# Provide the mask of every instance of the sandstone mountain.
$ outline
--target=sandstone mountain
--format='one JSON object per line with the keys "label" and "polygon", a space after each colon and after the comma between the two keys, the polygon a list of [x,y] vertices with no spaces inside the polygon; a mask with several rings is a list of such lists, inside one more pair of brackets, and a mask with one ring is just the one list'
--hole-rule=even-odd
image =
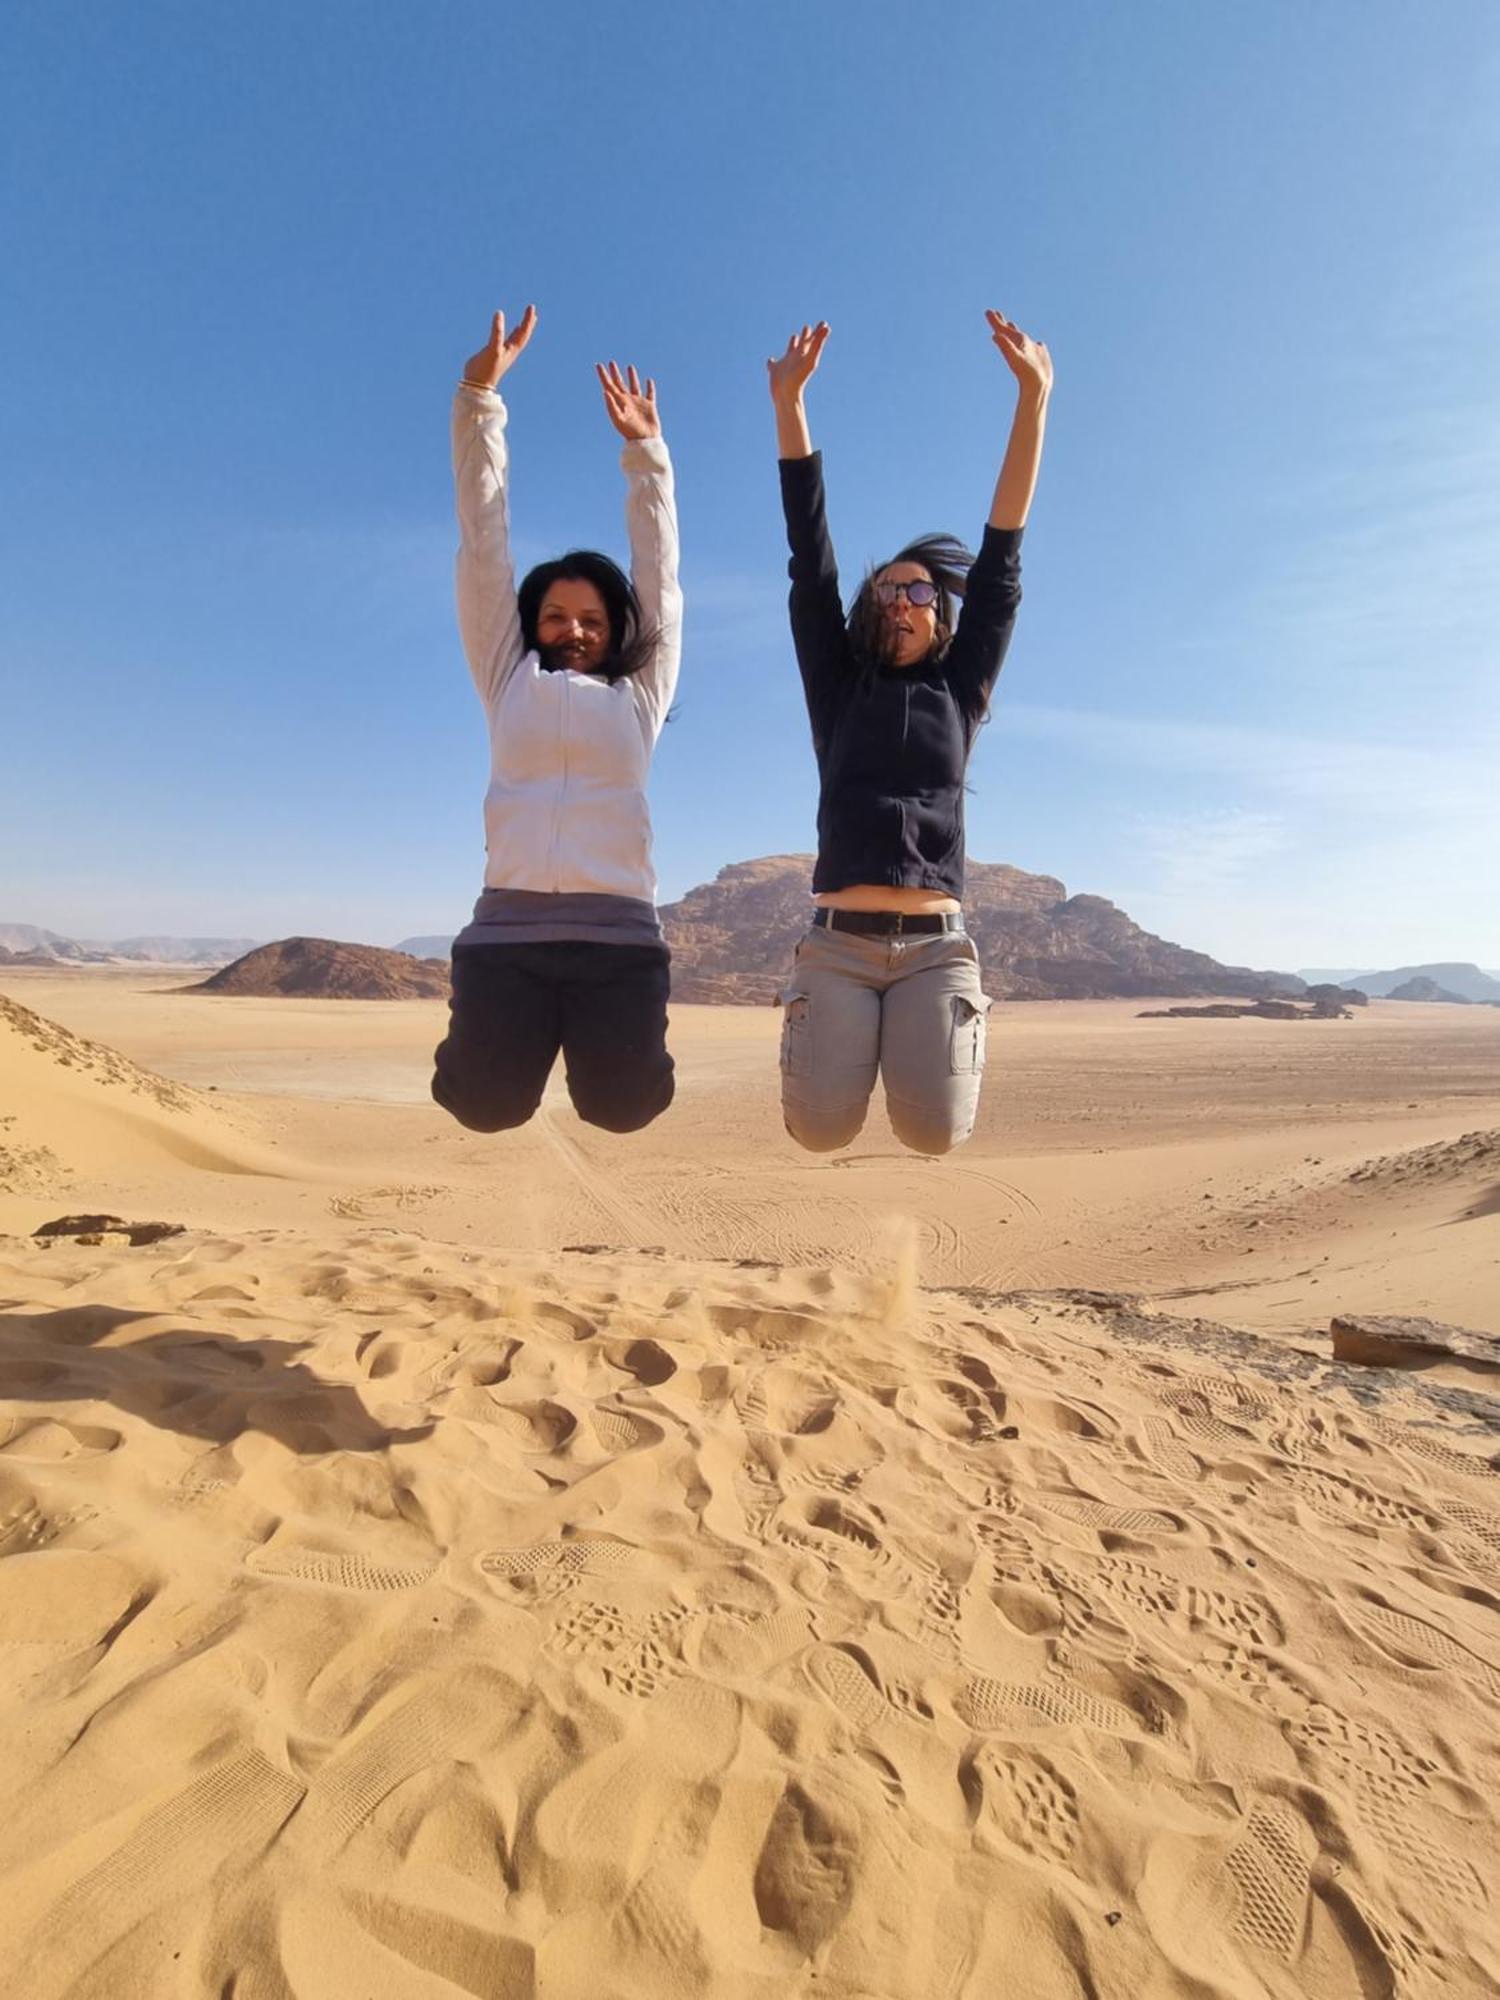
{"label": "sandstone mountain", "polygon": [[449,968],[445,961],[416,959],[399,952],[318,938],[294,937],[262,946],[185,991],[215,994],[389,1000],[446,997],[449,990]]}
{"label": "sandstone mountain", "polygon": [[[1251,999],[1302,993],[1303,982],[1292,975],[1224,966],[1205,955],[1168,943],[1140,929],[1110,901],[1093,895],[1069,896],[1061,881],[1004,864],[968,863],[964,911],[985,972],[987,990],[999,996],[1024,999],[1173,996],[1241,996]],[[661,911],[662,926],[673,953],[672,996],[683,1003],[765,1003],[774,999],[784,980],[794,944],[807,926],[812,859],[805,855],[767,857],[727,866],[717,877]]]}

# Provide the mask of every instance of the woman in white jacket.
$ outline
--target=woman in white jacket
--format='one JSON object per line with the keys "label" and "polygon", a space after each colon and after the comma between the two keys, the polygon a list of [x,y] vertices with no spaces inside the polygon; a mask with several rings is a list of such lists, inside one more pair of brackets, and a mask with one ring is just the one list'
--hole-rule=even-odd
{"label": "woman in white jacket", "polygon": [[682,606],[672,469],[657,410],[655,384],[612,364],[597,370],[608,417],[622,437],[631,577],[597,551],[576,551],[533,569],[517,587],[509,547],[505,405],[497,386],[532,338],[537,315],[531,306],[507,338],[503,314],[495,313],[489,342],[466,364],[453,408],[453,460],[460,534],[456,596],[462,641],[490,728],[491,774],[485,804],[487,867],[474,919],[453,944],[450,1027],[434,1058],[433,1098],[469,1129],[492,1132],[522,1125],[532,1116],[560,1050],[573,1103],[582,1118],[609,1131],[637,1131],[662,1113],[673,1096],[673,1062],[665,1046],[669,955],[657,922],[646,784],[652,752],[672,701],[679,667]]}

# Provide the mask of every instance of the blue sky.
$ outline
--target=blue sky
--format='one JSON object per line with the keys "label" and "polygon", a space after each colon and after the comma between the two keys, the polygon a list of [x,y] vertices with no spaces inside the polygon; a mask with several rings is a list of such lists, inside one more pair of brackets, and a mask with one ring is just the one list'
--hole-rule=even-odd
{"label": "blue sky", "polygon": [[1113,898],[1150,929],[1235,962],[1369,966],[1461,957],[1500,966],[1500,905],[1492,891],[1500,789],[1500,214],[1500,16],[1489,0],[1300,4],[872,4],[419,6],[85,4],[12,8],[0,52],[5,200],[0,512],[0,918],[82,935],[311,932],[379,942],[459,925],[481,879],[485,734],[453,630],[446,424],[451,384],[494,308],[539,303],[540,331],[511,378],[514,524],[523,561],[584,541],[622,552],[621,478],[589,364],[611,354],[654,372],[677,468],[689,626],[679,711],[659,750],[652,794],[664,900],[739,858],[811,848],[816,780],[784,623],[784,559],[763,359],[801,320],[827,316],[835,331],[810,400],[845,577],[922,529],[979,534],[1008,424],[1011,385],[981,320],[992,303],[1050,342],[1058,377],[1016,640],[971,772],[969,849]]}

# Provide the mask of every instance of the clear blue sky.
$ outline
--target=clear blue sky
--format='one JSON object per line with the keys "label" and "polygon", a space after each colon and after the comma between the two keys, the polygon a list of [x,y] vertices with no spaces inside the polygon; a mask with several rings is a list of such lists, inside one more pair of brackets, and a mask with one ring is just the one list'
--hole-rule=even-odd
{"label": "clear blue sky", "polygon": [[655,372],[677,468],[689,623],[679,712],[659,751],[652,793],[664,900],[735,859],[810,848],[816,783],[784,621],[784,559],[763,359],[805,317],[835,329],[811,399],[845,576],[925,528],[979,534],[1006,430],[1011,386],[980,317],[994,303],[1051,344],[1058,380],[1016,640],[971,772],[970,849],[1111,897],[1153,930],[1231,960],[1282,966],[1499,958],[1500,644],[1500,16],[1491,0],[1099,4],[556,4],[29,4],[8,9],[0,58],[5,192],[0,635],[0,918],[82,935],[313,932],[376,942],[459,925],[481,880],[485,732],[453,629],[446,424],[451,384],[494,308],[539,303],[540,331],[511,380],[514,521],[523,560],[586,541],[623,553],[620,474],[589,364],[611,354]]}

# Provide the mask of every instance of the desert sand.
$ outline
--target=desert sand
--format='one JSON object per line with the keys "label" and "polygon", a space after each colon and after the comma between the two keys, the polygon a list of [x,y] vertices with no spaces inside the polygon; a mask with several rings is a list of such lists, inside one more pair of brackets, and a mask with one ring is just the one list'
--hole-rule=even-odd
{"label": "desert sand", "polygon": [[[484,1139],[452,1127],[425,1099],[440,1004],[223,1000],[174,992],[183,974],[11,972],[0,1008],[0,1875],[9,1939],[0,1991],[34,2000],[712,1996],[1103,1996],[1474,1996],[1500,1991],[1494,1800],[1500,1777],[1500,1374],[1456,1359],[1408,1372],[1335,1364],[1326,1329],[1334,1312],[1415,1312],[1500,1334],[1500,1010],[1377,1003],[1353,1022],[1141,1021],[1133,1001],[997,1008],[985,1110],[973,1143],[938,1163],[901,1155],[879,1111],[847,1155],[812,1160],[779,1131],[775,1010],[676,1009],[679,1102],[649,1133],[618,1140],[578,1124],[559,1082],[526,1132]],[[39,1224],[85,1210],[182,1225],[159,1240],[32,1238]]]}

